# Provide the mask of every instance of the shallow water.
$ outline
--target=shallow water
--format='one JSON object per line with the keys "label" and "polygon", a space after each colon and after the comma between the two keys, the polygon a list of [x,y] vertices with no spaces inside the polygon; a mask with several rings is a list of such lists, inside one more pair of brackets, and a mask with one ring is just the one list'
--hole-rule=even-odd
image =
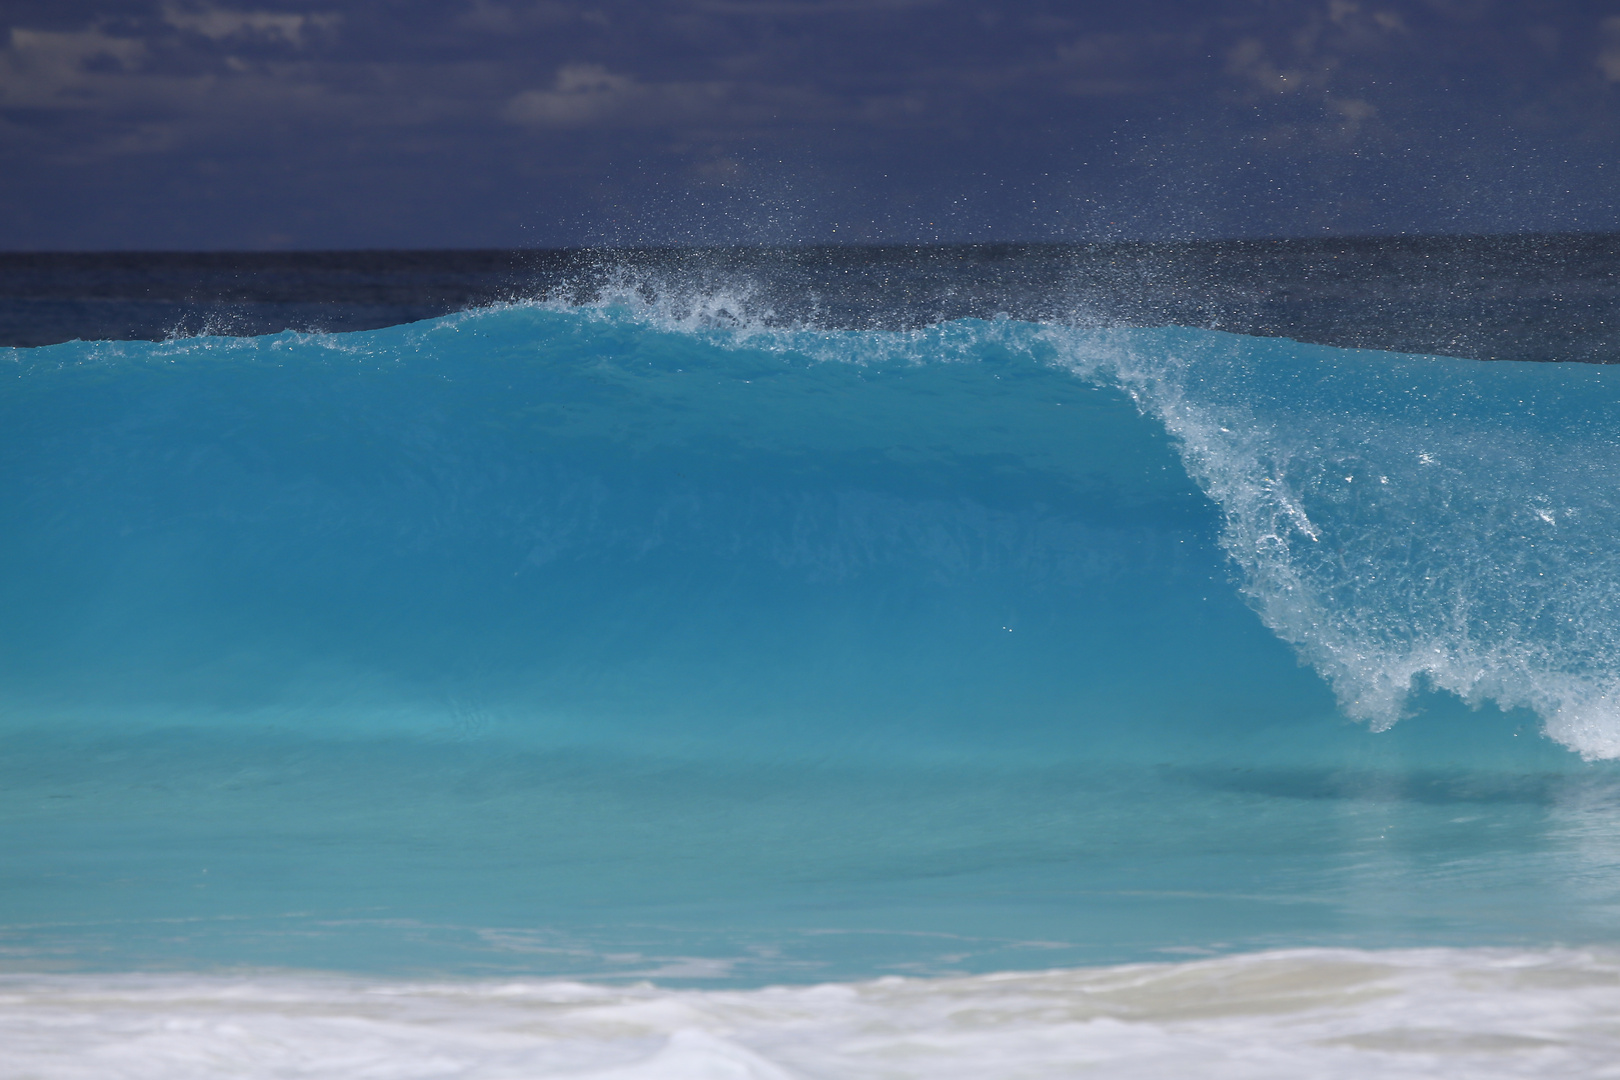
{"label": "shallow water", "polygon": [[[191,1068],[436,1075],[631,1068],[666,1075],[891,1075],[945,1075],[1028,1045],[1027,1076],[1109,1061],[1110,1075],[1161,1075],[1195,1059],[1245,1075],[1490,1075],[1598,1068],[1613,1035],[1583,1019],[1608,1007],[1620,897],[1620,564],[1607,541],[1620,527],[1620,384],[1606,367],[1482,362],[1343,350],[1185,329],[1099,331],[1002,319],[859,333],[749,322],[724,295],[660,305],[632,292],[584,306],[517,304],[365,333],[60,345],[0,354],[0,928],[28,1074],[74,1076],[116,1056],[141,1077]],[[373,999],[390,1001],[371,1059],[327,1041]],[[1251,978],[1291,987],[1244,1013],[1194,1019],[1187,1001],[1245,1000]],[[1173,1004],[1084,1006],[1136,981],[1189,988]],[[456,1011],[520,977],[512,1028]],[[600,1003],[659,1016],[611,1038],[593,1028]],[[563,997],[558,1032],[535,1036],[521,1015]],[[40,1034],[80,1024],[102,1034],[70,1046]]]}

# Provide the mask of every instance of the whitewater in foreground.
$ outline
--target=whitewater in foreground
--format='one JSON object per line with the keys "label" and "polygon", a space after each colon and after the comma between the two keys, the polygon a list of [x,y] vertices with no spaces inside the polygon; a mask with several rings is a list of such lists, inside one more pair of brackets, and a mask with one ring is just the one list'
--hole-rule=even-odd
{"label": "whitewater in foreground", "polygon": [[1091,1075],[1127,1078],[1523,1077],[1620,1075],[1620,965],[1614,956],[1571,951],[1451,950],[1390,951],[1301,950],[1180,963],[722,991],[681,991],[536,980],[381,982],[321,976],[219,975],[72,976],[0,980],[0,1035],[7,1075],[58,1078],[122,1078],[307,1077],[313,1080],[564,1077],[594,1080],[782,1080],[786,1078],[1053,1078]]}

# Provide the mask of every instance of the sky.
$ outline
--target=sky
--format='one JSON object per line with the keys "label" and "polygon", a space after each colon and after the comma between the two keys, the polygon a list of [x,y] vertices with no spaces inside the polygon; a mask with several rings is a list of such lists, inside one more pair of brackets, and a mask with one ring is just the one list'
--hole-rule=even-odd
{"label": "sky", "polygon": [[1060,241],[1620,229],[1620,1],[1524,0],[1001,0],[337,0],[0,0],[0,250],[437,248],[736,243]]}

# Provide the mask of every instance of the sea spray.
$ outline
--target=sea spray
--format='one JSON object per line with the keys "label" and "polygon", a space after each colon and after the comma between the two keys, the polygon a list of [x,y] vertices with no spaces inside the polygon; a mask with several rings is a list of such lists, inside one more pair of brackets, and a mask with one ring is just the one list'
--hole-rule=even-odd
{"label": "sea spray", "polygon": [[1167,331],[1149,340],[1076,346],[1079,370],[1113,375],[1176,437],[1189,472],[1222,508],[1222,546],[1244,574],[1244,590],[1263,620],[1332,684],[1345,711],[1380,731],[1394,725],[1419,681],[1470,701],[1533,709],[1544,719],[1548,734],[1591,759],[1620,755],[1620,558],[1604,539],[1620,527],[1620,456],[1612,434],[1620,406],[1607,369],[1408,357]]}

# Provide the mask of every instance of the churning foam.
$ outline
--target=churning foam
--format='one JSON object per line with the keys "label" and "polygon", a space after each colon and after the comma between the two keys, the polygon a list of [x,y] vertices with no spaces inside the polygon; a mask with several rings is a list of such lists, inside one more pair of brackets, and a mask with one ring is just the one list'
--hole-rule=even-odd
{"label": "churning foam", "polygon": [[278,974],[230,975],[31,976],[0,979],[0,1062],[6,1075],[52,1080],[210,1080],[219,1076],[402,1080],[444,1077],[605,1080],[784,1080],[791,1077],[887,1078],[1197,1077],[1285,1078],[1611,1076],[1620,1057],[1620,959],[1582,952],[1308,950],[1267,953],[1183,963],[725,991],[671,990],[644,984],[620,987],[541,981],[383,982]]}
{"label": "churning foam", "polygon": [[1586,365],[1534,365],[1364,353],[1187,331],[1145,331],[1081,337],[1072,346],[1070,365],[1087,376],[1113,378],[1176,439],[1187,469],[1223,512],[1222,545],[1242,573],[1244,591],[1266,625],[1330,682],[1345,713],[1382,731],[1401,718],[1412,690],[1424,685],[1454,693],[1471,704],[1533,709],[1549,735],[1591,759],[1620,757],[1620,559],[1611,538],[1620,534],[1620,454],[1610,432],[1620,404],[1612,376]]}

